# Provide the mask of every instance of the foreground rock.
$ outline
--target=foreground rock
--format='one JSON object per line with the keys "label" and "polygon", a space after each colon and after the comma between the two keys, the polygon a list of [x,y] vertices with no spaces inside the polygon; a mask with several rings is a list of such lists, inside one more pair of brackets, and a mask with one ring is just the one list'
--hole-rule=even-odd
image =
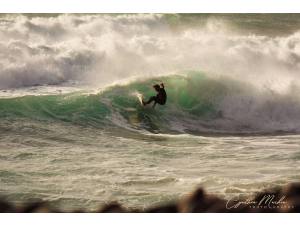
{"label": "foreground rock", "polygon": [[[186,197],[177,202],[154,207],[143,210],[136,209],[136,210],[128,209],[116,202],[105,205],[95,212],[104,213],[121,213],[136,212],[159,213],[174,213],[178,212],[187,213],[216,212],[227,212],[231,213],[242,212],[270,212],[274,213],[279,212],[300,212],[300,183],[293,183],[281,188],[277,188],[260,192],[253,198],[237,198],[225,200],[213,195],[208,194],[201,188],[197,189]],[[4,213],[7,212],[18,212],[22,213],[41,212],[62,212],[62,211],[50,208],[47,202],[37,202],[26,204],[22,206],[17,206],[3,200],[0,200],[0,212]],[[77,210],[76,212],[86,212],[83,210]]]}

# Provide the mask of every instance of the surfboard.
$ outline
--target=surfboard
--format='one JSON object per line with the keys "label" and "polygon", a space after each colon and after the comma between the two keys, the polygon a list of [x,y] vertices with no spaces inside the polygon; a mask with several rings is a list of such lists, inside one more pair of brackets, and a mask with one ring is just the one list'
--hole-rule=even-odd
{"label": "surfboard", "polygon": [[139,93],[137,93],[137,97],[139,101],[142,106],[144,105],[143,102],[143,95]]}

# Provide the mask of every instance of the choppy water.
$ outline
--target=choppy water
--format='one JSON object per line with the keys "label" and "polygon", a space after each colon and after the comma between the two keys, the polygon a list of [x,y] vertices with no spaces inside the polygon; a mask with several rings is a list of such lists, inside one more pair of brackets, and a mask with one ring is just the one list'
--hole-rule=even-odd
{"label": "choppy water", "polygon": [[[68,209],[81,208],[94,209],[104,203],[116,200],[129,207],[144,207],[177,199],[199,185],[205,187],[207,191],[227,198],[239,194],[251,194],[262,189],[299,180],[300,160],[300,100],[299,95],[300,41],[298,29],[300,18],[298,14],[282,15],[206,15],[69,15],[41,16],[2,15],[0,21],[0,89],[0,194],[15,202],[31,201],[40,199],[50,201],[54,206]],[[140,106],[135,93],[142,93],[146,98],[154,94],[151,85],[164,81],[168,96],[167,105],[154,108]]]}
{"label": "choppy water", "polygon": [[0,155],[1,167],[0,173],[1,185],[1,194],[17,202],[41,199],[51,201],[53,205],[68,209],[80,208],[93,209],[106,202],[116,200],[129,207],[145,207],[177,199],[199,185],[206,187],[209,192],[228,198],[243,193],[249,195],[264,188],[276,186],[299,180],[300,168],[299,135],[285,136],[207,137],[187,135],[138,135],[127,132],[117,136],[110,132],[102,132],[87,128],[81,128],[70,126],[60,126],[53,124],[44,124],[44,132],[37,135],[31,127],[27,127],[27,135],[11,134],[1,135]]}

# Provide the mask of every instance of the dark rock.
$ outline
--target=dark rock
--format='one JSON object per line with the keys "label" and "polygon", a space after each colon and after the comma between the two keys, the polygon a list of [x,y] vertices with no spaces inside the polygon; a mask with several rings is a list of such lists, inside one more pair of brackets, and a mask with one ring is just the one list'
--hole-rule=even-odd
{"label": "dark rock", "polygon": [[288,185],[284,188],[283,189],[283,194],[286,195],[287,198],[291,198],[293,197],[300,198],[300,182],[298,183],[293,183]]}
{"label": "dark rock", "polygon": [[168,205],[160,206],[152,208],[149,209],[144,212],[148,213],[176,213],[178,212],[177,205],[175,204],[170,204]]}
{"label": "dark rock", "polygon": [[0,213],[8,213],[15,212],[15,210],[16,210],[14,206],[6,201],[0,199]]}
{"label": "dark rock", "polygon": [[111,203],[107,205],[106,205],[101,209],[97,212],[104,213],[124,213],[128,211],[124,209],[119,203],[114,202],[112,203]]}
{"label": "dark rock", "polygon": [[32,202],[34,203],[27,204],[21,211],[21,212],[26,213],[40,213],[53,212],[48,207],[46,202]]}

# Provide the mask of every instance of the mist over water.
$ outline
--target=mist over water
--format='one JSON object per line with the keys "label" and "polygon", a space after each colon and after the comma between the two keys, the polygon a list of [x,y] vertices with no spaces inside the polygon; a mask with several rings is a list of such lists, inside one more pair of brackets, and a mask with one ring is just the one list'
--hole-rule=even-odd
{"label": "mist over water", "polygon": [[[245,28],[253,21],[258,27],[269,22],[255,15],[248,18],[237,15],[231,18],[214,16],[206,16],[192,18],[195,22],[186,21],[184,16],[153,15],[147,14],[135,15],[76,15],[68,14],[51,17],[32,17],[19,15],[2,16],[0,30],[1,39],[0,46],[1,51],[0,60],[1,65],[0,78],[0,88],[4,89],[9,88],[49,84],[58,84],[72,80],[94,84],[98,86],[134,76],[144,77],[181,72],[187,70],[202,70],[223,76],[229,76],[249,82],[257,81],[261,86],[284,90],[297,79],[299,66],[299,34],[297,30],[288,31],[284,36],[277,36],[256,32],[255,25],[252,25],[254,31],[245,32]],[[276,26],[273,30],[284,30],[286,24]],[[294,16],[290,18],[294,24]],[[236,23],[241,20],[245,22]],[[283,17],[278,16],[277,20]]]}
{"label": "mist over water", "polygon": [[[142,14],[100,15],[96,14],[36,15],[9,14],[0,16],[0,176],[2,183],[0,193],[17,202],[30,199],[43,199],[70,208],[84,206],[92,209],[99,203],[116,200],[133,207],[149,205],[176,198],[198,185],[205,186],[209,191],[227,197],[237,194],[250,194],[263,188],[299,180],[300,89],[299,82],[300,50],[300,16],[296,14],[281,15],[271,14],[190,14],[184,15]],[[146,98],[154,94],[152,84],[164,82],[168,96],[167,104],[153,109],[141,106],[134,93],[139,92]]]}

